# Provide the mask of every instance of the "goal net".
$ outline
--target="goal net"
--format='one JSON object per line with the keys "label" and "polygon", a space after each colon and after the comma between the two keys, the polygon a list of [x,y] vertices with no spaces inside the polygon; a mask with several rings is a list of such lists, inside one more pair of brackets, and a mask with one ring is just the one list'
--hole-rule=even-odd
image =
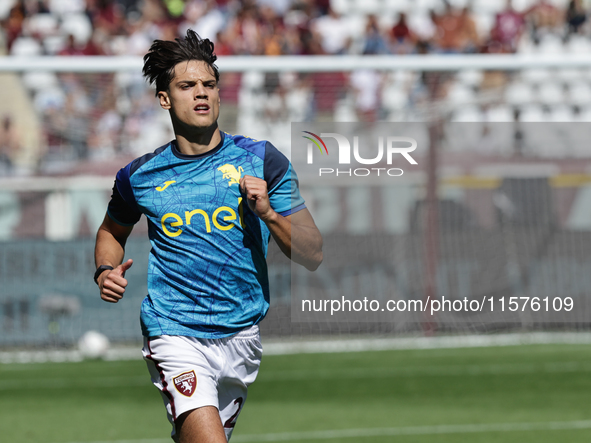
{"label": "goal net", "polygon": [[[272,244],[268,255],[272,306],[261,328],[267,338],[423,335],[525,330],[584,330],[589,325],[591,221],[591,152],[588,147],[591,117],[591,62],[574,54],[530,56],[272,57],[228,57],[220,59],[221,130],[269,140],[291,159],[299,175],[302,194],[324,238],[325,263],[313,275],[291,265]],[[4,59],[0,63],[4,87],[0,94],[3,137],[0,178],[0,346],[71,345],[87,330],[98,330],[117,343],[139,342],[139,306],[145,294],[148,247],[146,222],[137,224],[125,251],[136,262],[128,272],[129,288],[124,301],[114,306],[101,302],[92,279],[94,234],[103,217],[116,171],[134,158],[167,143],[173,136],[168,114],[159,108],[153,92],[141,77],[140,58],[49,58]],[[388,138],[404,138],[409,144],[397,145]],[[340,154],[349,149],[349,162]]]}

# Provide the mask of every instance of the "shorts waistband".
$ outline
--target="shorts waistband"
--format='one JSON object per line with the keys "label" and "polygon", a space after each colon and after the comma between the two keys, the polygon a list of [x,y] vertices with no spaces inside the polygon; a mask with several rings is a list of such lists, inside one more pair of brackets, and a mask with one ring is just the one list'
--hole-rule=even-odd
{"label": "shorts waistband", "polygon": [[231,339],[250,339],[255,338],[259,336],[259,328],[258,323],[254,325],[246,328],[242,330],[236,334],[228,338]]}

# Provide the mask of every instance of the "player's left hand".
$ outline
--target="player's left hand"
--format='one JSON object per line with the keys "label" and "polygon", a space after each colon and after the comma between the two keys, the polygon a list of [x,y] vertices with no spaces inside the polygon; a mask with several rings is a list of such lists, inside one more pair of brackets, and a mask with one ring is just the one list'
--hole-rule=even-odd
{"label": "player's left hand", "polygon": [[268,220],[274,213],[274,211],[270,205],[267,189],[267,184],[265,180],[253,176],[245,175],[240,179],[240,192],[244,195],[250,209],[259,217],[264,221]]}

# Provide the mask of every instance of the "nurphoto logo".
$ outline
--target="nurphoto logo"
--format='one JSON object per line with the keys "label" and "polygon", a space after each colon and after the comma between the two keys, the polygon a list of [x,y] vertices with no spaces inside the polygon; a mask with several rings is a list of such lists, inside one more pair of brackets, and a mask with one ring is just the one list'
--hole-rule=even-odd
{"label": "nurphoto logo", "polygon": [[[351,149],[351,142],[347,137],[339,133],[334,132],[315,134],[308,131],[301,131],[311,136],[302,135],[303,138],[308,140],[307,145],[307,164],[314,164],[315,152],[319,151],[321,155],[330,155],[325,139],[330,138],[336,141],[338,148],[338,165],[352,165],[351,151],[353,155],[354,164],[365,165],[377,165],[385,160],[387,165],[392,165],[395,158],[403,157],[409,164],[414,165],[418,164],[410,153],[416,150],[418,144],[414,138],[396,136],[378,137],[377,148],[377,154],[372,158],[364,158],[360,152],[360,141],[358,136],[353,136],[353,149]],[[405,172],[399,168],[372,167],[351,168],[347,169],[342,168],[320,167],[319,176],[331,175],[336,176],[342,175],[364,177],[362,176],[376,175],[401,176]]]}

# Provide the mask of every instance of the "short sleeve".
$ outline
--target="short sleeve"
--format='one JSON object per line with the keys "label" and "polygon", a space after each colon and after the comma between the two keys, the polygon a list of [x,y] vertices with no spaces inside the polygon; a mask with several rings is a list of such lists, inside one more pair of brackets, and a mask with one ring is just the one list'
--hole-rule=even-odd
{"label": "short sleeve", "polygon": [[113,192],[108,207],[108,216],[120,225],[128,226],[136,224],[142,215],[137,206],[130,181],[130,164],[118,172],[113,188]]}
{"label": "short sleeve", "polygon": [[270,202],[272,208],[282,216],[286,216],[299,211],[305,208],[305,202],[299,191],[299,183],[296,173],[288,159],[271,144],[267,142],[265,149],[264,168],[264,178],[267,183]]}

